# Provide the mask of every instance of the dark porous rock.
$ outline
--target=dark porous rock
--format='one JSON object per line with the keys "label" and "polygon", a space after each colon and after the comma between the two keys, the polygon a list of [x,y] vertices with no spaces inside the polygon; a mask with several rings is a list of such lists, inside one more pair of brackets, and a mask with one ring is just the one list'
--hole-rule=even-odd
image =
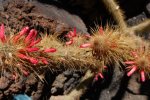
{"label": "dark porous rock", "polygon": [[68,79],[70,80],[65,83],[64,84],[64,90],[66,90],[70,87],[69,86],[75,82],[75,78],[70,78],[72,79]]}
{"label": "dark porous rock", "polygon": [[51,92],[52,94],[56,95],[57,94],[61,94],[59,93],[64,94],[66,94],[70,92],[76,85],[77,87],[77,85],[80,81],[81,77],[83,76],[82,73],[77,71],[78,72],[69,71],[71,70],[67,70],[57,76],[55,80],[52,85]]}
{"label": "dark porous rock", "polygon": [[73,74],[72,71],[68,70],[67,70],[62,73],[66,76],[71,76]]}
{"label": "dark porous rock", "polygon": [[[76,30],[84,33],[87,33],[87,29],[85,25],[81,19],[76,15],[74,15],[68,12],[53,5],[42,4],[38,2],[34,1],[33,1],[32,5],[33,4],[35,5],[35,9],[34,7],[33,11],[39,14],[41,14],[46,17],[52,19],[59,21],[62,23],[65,23],[67,26],[72,28],[75,27],[78,29]],[[34,11],[35,10],[37,11]]]}
{"label": "dark porous rock", "polygon": [[85,25],[81,19],[76,15],[73,15],[64,10],[61,9],[53,5],[48,5],[44,4],[34,1],[28,2],[24,2],[27,0],[6,0],[3,4],[4,10],[5,8],[4,12],[0,12],[0,22],[2,22],[7,26],[11,27],[11,28],[16,30],[20,30],[25,26],[29,26],[30,28],[34,28],[43,33],[46,32],[50,34],[56,33],[62,35],[60,34],[65,34],[69,31],[75,27],[76,27],[77,31],[84,32],[82,33],[87,33],[87,29]]}
{"label": "dark porous rock", "polygon": [[[148,19],[148,17],[145,12],[142,12],[142,13],[134,17],[130,18],[127,20],[127,24],[130,26],[137,25],[147,19]],[[150,33],[148,32],[144,33],[136,33],[139,35],[145,37],[145,39],[148,39],[146,40],[150,39]]]}
{"label": "dark porous rock", "polygon": [[65,77],[63,73],[61,74],[59,74],[56,78],[52,85],[51,92],[53,94],[59,93],[63,91],[64,82],[66,81],[67,77]]}
{"label": "dark porous rock", "polygon": [[142,13],[134,17],[128,19],[127,22],[128,25],[131,26],[138,24],[146,19],[147,19],[147,17],[145,13],[146,12],[142,12]]}
{"label": "dark porous rock", "polygon": [[76,73],[75,74],[74,72],[73,77],[78,78],[80,77],[80,74]]}

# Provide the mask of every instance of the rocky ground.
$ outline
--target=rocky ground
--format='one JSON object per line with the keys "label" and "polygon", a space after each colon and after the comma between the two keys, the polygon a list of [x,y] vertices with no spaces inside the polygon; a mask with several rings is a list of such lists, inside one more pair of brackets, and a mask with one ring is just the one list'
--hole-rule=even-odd
{"label": "rocky ground", "polygon": [[[91,32],[89,27],[94,27],[94,23],[101,23],[105,25],[107,21],[112,21],[111,23],[115,24],[112,18],[107,16],[110,15],[100,0],[82,0],[84,1],[76,0],[0,0],[0,23],[4,23],[7,28],[7,32],[13,31],[10,29],[15,29],[15,32],[19,31],[22,27],[27,25],[38,30],[41,34],[42,33],[46,32],[50,34],[56,33],[61,36],[65,34],[69,31],[74,27],[76,27],[78,32],[87,33]],[[27,95],[32,97],[33,100],[46,100],[55,95],[61,95],[66,94],[73,88],[78,84],[81,78],[84,74],[84,72],[77,71],[77,72],[66,70],[68,71],[62,71],[52,72],[48,70],[41,73],[40,77],[45,79],[45,81],[42,81],[31,73],[28,77],[22,77],[15,81],[11,78],[13,76],[6,71],[1,75],[0,82],[0,100],[12,100],[13,96],[14,95],[22,93],[26,93]],[[81,100],[150,100],[150,81],[147,81],[144,83],[139,82],[138,74],[131,77],[131,78],[127,77],[125,73],[116,67],[116,68],[112,70],[105,73],[105,80],[100,80],[96,82],[93,81],[89,87],[88,91],[81,98]],[[127,23],[131,26],[136,24],[150,17],[150,1],[146,0],[129,0],[131,1],[123,0],[118,1],[120,2],[122,8],[125,12]],[[149,35],[146,35],[145,38],[149,39]]]}

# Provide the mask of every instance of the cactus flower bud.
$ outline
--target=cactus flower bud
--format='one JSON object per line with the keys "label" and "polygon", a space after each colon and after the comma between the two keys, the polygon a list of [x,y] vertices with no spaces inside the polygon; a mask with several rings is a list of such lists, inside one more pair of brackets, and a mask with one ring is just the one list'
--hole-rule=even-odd
{"label": "cactus flower bud", "polygon": [[3,43],[6,41],[5,30],[4,24],[3,23],[0,27],[0,38]]}
{"label": "cactus flower bud", "polygon": [[38,64],[38,60],[36,58],[30,57],[29,60],[31,63],[35,65]]}
{"label": "cactus flower bud", "polygon": [[141,81],[144,82],[145,82],[145,72],[143,70],[140,72],[141,76]]}
{"label": "cactus flower bud", "polygon": [[41,38],[34,41],[30,41],[32,42],[26,47],[31,47],[39,43],[42,39]]}
{"label": "cactus flower bud", "polygon": [[137,66],[133,65],[131,70],[127,73],[127,76],[131,76],[137,69]]}
{"label": "cactus flower bud", "polygon": [[35,37],[36,32],[33,28],[32,31],[31,29],[28,35],[25,39],[25,43],[27,44],[31,42],[31,39],[32,41]]}
{"label": "cactus flower bud", "polygon": [[135,64],[135,62],[133,61],[127,61],[123,63],[127,64]]}
{"label": "cactus flower bud", "polygon": [[26,48],[25,50],[29,52],[35,52],[39,50],[39,48]]}
{"label": "cactus flower bud", "polygon": [[26,55],[22,54],[18,54],[17,56],[22,59],[28,59],[28,57]]}
{"label": "cactus flower bud", "polygon": [[42,52],[51,53],[56,52],[56,49],[54,48],[48,48],[50,49],[46,49]]}
{"label": "cactus flower bud", "polygon": [[91,47],[91,44],[90,43],[86,43],[81,45],[80,44],[80,48],[86,48]]}
{"label": "cactus flower bud", "polygon": [[73,43],[73,39],[69,40],[71,41],[66,42],[66,45],[71,45]]}

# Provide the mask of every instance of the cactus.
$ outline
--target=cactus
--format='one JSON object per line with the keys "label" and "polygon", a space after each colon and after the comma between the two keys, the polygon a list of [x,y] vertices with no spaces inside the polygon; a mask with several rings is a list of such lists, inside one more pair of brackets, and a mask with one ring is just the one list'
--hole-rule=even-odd
{"label": "cactus", "polygon": [[58,96],[58,98],[65,98],[71,100],[79,99],[84,92],[87,88],[87,86],[92,80],[95,75],[95,80],[97,80],[97,77],[105,78],[103,75],[103,71],[110,65],[114,63],[117,64],[124,64],[127,71],[128,69],[127,76],[131,76],[134,72],[138,71],[141,76],[141,81],[144,82],[147,78],[150,72],[149,66],[150,58],[149,54],[150,50],[149,43],[141,38],[135,35],[135,34],[143,32],[149,31],[150,25],[150,19],[144,22],[135,26],[128,27],[124,20],[124,16],[121,10],[117,4],[114,0],[103,0],[104,3],[113,16],[117,23],[119,27],[117,29],[109,27],[104,28],[100,27],[94,30],[92,36],[88,35],[77,34],[75,28],[66,35],[67,41],[62,43],[57,37],[56,35],[42,35],[38,37],[38,32],[34,29],[30,30],[28,26],[24,28],[17,34],[11,34],[5,35],[5,29],[3,23],[0,27],[0,62],[1,72],[4,70],[8,70],[13,73],[12,78],[16,79],[15,78],[16,74],[27,76],[32,72],[37,73],[41,73],[42,69],[48,68],[52,70],[63,70],[67,69],[78,70],[85,70],[87,71],[80,84],[72,91],[68,94],[63,96]]}

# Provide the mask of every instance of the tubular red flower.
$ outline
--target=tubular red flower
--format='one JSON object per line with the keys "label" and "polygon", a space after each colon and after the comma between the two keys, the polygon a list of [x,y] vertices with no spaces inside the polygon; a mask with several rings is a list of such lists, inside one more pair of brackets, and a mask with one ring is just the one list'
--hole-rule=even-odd
{"label": "tubular red flower", "polygon": [[42,58],[41,61],[45,64],[46,64],[47,66],[48,62],[46,58]]}
{"label": "tubular red flower", "polygon": [[70,31],[70,33],[72,37],[76,37],[76,29],[75,27],[73,31]]}
{"label": "tubular red flower", "polygon": [[13,39],[14,43],[16,43],[21,36],[20,35],[16,35]]}
{"label": "tubular red flower", "polygon": [[91,44],[90,43],[86,43],[81,45],[80,44],[80,48],[86,48],[91,47]]}
{"label": "tubular red flower", "polygon": [[39,43],[42,39],[40,38],[34,41],[30,41],[32,42],[26,47],[31,47]]}
{"label": "tubular red flower", "polygon": [[98,72],[100,73],[96,74],[94,80],[96,80],[97,82],[99,75],[101,79],[104,79],[104,75],[103,77],[102,73]]}
{"label": "tubular red flower", "polygon": [[25,50],[29,52],[35,52],[39,50],[39,48],[26,48]]}
{"label": "tubular red flower", "polygon": [[66,37],[71,38],[76,37],[77,36],[76,32],[76,28],[74,28],[74,30],[69,32],[66,36],[65,34]]}
{"label": "tubular red flower", "polygon": [[31,42],[31,39],[32,41],[35,37],[36,32],[33,28],[32,31],[31,29],[28,35],[25,39],[25,43],[27,44]]}
{"label": "tubular red flower", "polygon": [[21,36],[25,34],[29,31],[29,27],[27,26],[23,28],[19,33],[20,37]]}
{"label": "tubular red flower", "polygon": [[0,29],[0,38],[3,43],[6,41],[5,30],[4,24],[1,24]]}
{"label": "tubular red flower", "polygon": [[27,26],[28,27],[24,27],[19,33],[19,34],[14,37],[14,42],[16,43],[20,37],[27,33],[29,31],[29,27]]}
{"label": "tubular red flower", "polygon": [[145,72],[143,70],[140,72],[141,76],[141,81],[144,82],[145,82]]}
{"label": "tubular red flower", "polygon": [[25,55],[23,54],[19,54],[16,56],[22,59],[27,59],[29,58]]}
{"label": "tubular red flower", "polygon": [[42,52],[48,53],[52,53],[56,52],[56,49],[54,48],[48,48],[50,49],[46,49]]}
{"label": "tubular red flower", "polygon": [[133,65],[131,70],[127,73],[127,76],[131,76],[137,69],[137,66]]}
{"label": "tubular red flower", "polygon": [[69,40],[71,41],[66,42],[66,45],[71,45],[73,43],[73,39]]}
{"label": "tubular red flower", "polygon": [[38,64],[38,60],[36,58],[30,57],[29,56],[29,61],[33,64],[35,65]]}
{"label": "tubular red flower", "polygon": [[135,64],[135,62],[133,61],[127,61],[123,63],[127,64]]}
{"label": "tubular red flower", "polygon": [[99,72],[98,74],[103,80],[104,76],[102,75],[103,74]]}
{"label": "tubular red flower", "polygon": [[70,38],[72,38],[71,34],[67,33],[69,34],[65,35],[65,37]]}
{"label": "tubular red flower", "polygon": [[98,79],[98,75],[99,74],[95,75],[94,80],[97,81]]}

